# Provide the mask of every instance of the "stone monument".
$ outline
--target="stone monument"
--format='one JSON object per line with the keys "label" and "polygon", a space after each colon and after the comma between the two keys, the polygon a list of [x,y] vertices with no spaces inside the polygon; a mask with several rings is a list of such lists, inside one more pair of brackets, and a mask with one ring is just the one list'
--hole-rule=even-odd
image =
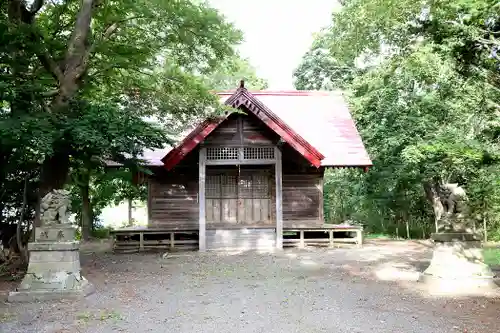
{"label": "stone monument", "polygon": [[27,272],[20,285],[17,289],[9,294],[8,302],[23,302],[84,297],[92,293],[95,289],[80,273],[79,242],[75,240],[75,227],[68,222],[70,202],[70,196],[68,191],[62,190],[52,190],[41,200],[41,226],[35,229],[35,240],[27,245],[30,254]]}
{"label": "stone monument", "polygon": [[457,184],[441,184],[437,191],[439,200],[442,206],[441,213],[437,216],[438,230],[431,237],[435,244],[431,265],[421,274],[420,281],[442,292],[468,292],[472,289],[497,287],[494,282],[495,277],[489,266],[484,263],[480,238],[476,233],[469,209],[467,196],[464,189]]}

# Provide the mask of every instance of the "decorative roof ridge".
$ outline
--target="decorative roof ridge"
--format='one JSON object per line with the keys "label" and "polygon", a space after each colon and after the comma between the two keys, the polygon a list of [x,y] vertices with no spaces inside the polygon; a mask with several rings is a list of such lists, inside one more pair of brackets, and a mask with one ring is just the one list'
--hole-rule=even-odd
{"label": "decorative roof ridge", "polygon": [[326,96],[345,96],[345,93],[342,91],[321,91],[299,90],[249,90],[245,88],[239,88],[235,90],[231,90],[211,91],[216,94],[224,96],[225,95],[229,96],[234,94],[240,89],[244,89],[251,94],[255,96],[263,95],[266,96]]}

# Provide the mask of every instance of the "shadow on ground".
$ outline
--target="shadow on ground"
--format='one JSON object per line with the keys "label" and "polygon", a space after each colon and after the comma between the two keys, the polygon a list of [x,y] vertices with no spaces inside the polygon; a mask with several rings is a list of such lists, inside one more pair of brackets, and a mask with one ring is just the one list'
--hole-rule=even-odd
{"label": "shadow on ground", "polygon": [[[294,249],[272,252],[201,253],[195,252],[172,253],[165,257],[160,253],[134,254],[112,254],[109,243],[83,244],[81,257],[83,274],[98,288],[96,294],[82,301],[19,305],[3,303],[9,290],[13,290],[18,282],[7,282],[0,286],[0,332],[3,324],[7,332],[113,332],[134,329],[138,332],[157,331],[170,322],[180,326],[171,329],[180,332],[188,332],[205,323],[222,323],[233,331],[247,332],[238,325],[240,319],[250,315],[259,326],[258,315],[267,314],[259,320],[268,332],[275,328],[295,331],[303,325],[320,325],[320,318],[327,315],[333,318],[344,318],[340,323],[321,324],[321,331],[339,326],[338,332],[397,332],[435,332],[498,332],[497,322],[500,304],[496,297],[452,297],[445,298],[429,297],[417,282],[418,276],[430,263],[432,251],[428,245],[416,242],[370,241],[363,248],[313,249]],[[361,317],[370,325],[362,328],[346,327],[355,320],[345,320],[346,316]],[[281,323],[283,316],[293,313],[297,316]],[[234,322],[229,322],[223,313],[229,313]],[[303,312],[304,319],[298,315]]]}

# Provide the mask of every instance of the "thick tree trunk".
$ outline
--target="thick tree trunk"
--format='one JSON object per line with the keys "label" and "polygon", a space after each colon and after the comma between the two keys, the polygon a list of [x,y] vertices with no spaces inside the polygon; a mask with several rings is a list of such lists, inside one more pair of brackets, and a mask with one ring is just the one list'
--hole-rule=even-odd
{"label": "thick tree trunk", "polygon": [[[27,203],[27,199],[28,175],[26,175],[25,178],[23,192],[23,201],[20,213],[20,219],[17,226],[16,235],[16,239],[18,248],[22,259],[25,264],[27,264],[29,259],[29,255],[27,249],[23,244],[25,238],[23,232],[23,226]],[[26,230],[26,231],[30,230],[28,224]]]}
{"label": "thick tree trunk", "polygon": [[[89,42],[91,21],[94,7],[94,0],[82,0],[71,36],[69,40],[64,59],[58,63],[47,50],[40,48],[36,55],[44,67],[57,80],[58,93],[53,99],[48,108],[49,113],[66,113],[70,101],[78,92],[83,77],[87,71],[88,62],[93,48]],[[50,190],[62,188],[66,183],[69,170],[69,159],[70,151],[57,148],[54,154],[45,158],[41,170],[41,179],[39,185],[34,227],[40,226],[40,201]],[[34,25],[34,18],[44,5],[44,0],[35,0],[28,10],[25,1],[17,0],[10,0],[8,14],[10,22],[27,24],[33,26],[32,39],[43,41],[43,38]]]}
{"label": "thick tree trunk", "polygon": [[38,196],[37,201],[34,226],[40,226],[40,207],[41,199],[48,193],[54,189],[60,189],[66,184],[69,171],[69,154],[66,152],[57,152],[52,156],[47,156],[42,165],[41,170],[41,177],[37,195]]}

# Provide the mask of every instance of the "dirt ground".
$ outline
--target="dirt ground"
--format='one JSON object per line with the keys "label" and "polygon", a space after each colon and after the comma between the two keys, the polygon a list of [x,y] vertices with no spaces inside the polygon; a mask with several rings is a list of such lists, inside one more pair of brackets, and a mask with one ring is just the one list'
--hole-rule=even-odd
{"label": "dirt ground", "polygon": [[138,254],[114,254],[108,251],[108,243],[87,244],[82,247],[83,274],[97,287],[97,292],[81,301],[28,304],[10,304],[5,302],[7,293],[15,287],[16,283],[4,282],[0,286],[0,332],[16,333],[73,332],[231,332],[395,332],[399,333],[414,332],[476,332],[481,333],[498,332],[498,315],[500,311],[500,300],[495,294],[488,297],[438,297],[430,295],[416,280],[419,274],[429,263],[431,252],[427,245],[414,242],[370,242],[362,248],[284,250],[276,253],[199,253],[195,252],[173,253],[164,259],[160,253]]}

